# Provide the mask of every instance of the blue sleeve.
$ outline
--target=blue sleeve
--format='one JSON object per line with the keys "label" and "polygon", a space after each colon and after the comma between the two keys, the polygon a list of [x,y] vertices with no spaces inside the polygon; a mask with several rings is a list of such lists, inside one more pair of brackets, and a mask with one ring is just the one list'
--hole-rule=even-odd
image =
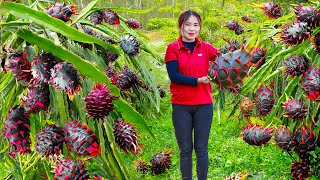
{"label": "blue sleeve", "polygon": [[173,61],[166,62],[166,66],[169,77],[172,83],[183,84],[188,85],[195,86],[199,83],[197,83],[198,78],[196,78],[184,75],[179,73],[178,68],[178,62],[177,60],[173,60]]}

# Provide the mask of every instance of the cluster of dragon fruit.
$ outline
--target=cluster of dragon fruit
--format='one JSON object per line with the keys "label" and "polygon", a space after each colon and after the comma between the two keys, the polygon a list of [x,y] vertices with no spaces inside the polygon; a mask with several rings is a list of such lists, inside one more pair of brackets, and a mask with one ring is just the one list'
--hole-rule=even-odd
{"label": "cluster of dragon fruit", "polygon": [[[93,130],[86,125],[77,120],[68,121],[64,124],[47,124],[36,136],[35,142],[32,143],[30,136],[31,122],[30,115],[39,113],[41,111],[47,114],[50,113],[50,86],[67,95],[70,100],[82,90],[82,77],[73,65],[60,59],[53,54],[48,52],[43,52],[33,57],[28,57],[28,52],[10,52],[3,67],[4,72],[11,71],[16,80],[25,87],[25,92],[20,100],[20,104],[16,104],[8,111],[3,131],[3,134],[7,139],[10,145],[9,153],[12,158],[16,158],[18,154],[29,154],[34,151],[43,157],[48,157],[52,160],[59,156],[54,162],[54,167],[55,179],[90,179],[85,160],[77,160],[76,162],[70,157],[66,158],[62,155],[64,144],[67,150],[83,159],[90,159],[101,154],[101,147],[97,136]],[[102,83],[96,83],[84,99],[87,118],[91,118],[99,122],[104,120],[114,109],[113,101],[120,98],[112,95],[107,85]],[[120,118],[114,121],[113,133],[116,145],[126,153],[130,152],[134,155],[142,151],[141,146],[138,140],[138,133],[133,125]],[[138,86],[147,90],[149,89],[128,66],[124,66],[120,72],[111,67],[111,63],[117,60],[118,55],[108,51],[106,55],[108,67],[105,72],[110,79],[111,83],[115,85],[122,91],[126,91],[134,86]],[[151,170],[155,174],[163,173],[171,164],[170,151],[163,151],[156,154],[150,161],[151,165],[143,167],[144,161],[141,166],[137,166],[137,170],[145,172],[146,168]],[[76,14],[75,6],[56,2],[47,9],[46,13],[51,16],[66,22],[71,21],[71,16]],[[102,11],[95,11],[90,15],[89,19],[94,25],[98,25],[104,22],[114,26],[120,23],[119,16],[112,10],[106,9]],[[131,35],[127,35],[120,39],[120,47],[128,56],[136,56],[140,51],[140,43]],[[82,30],[86,33],[101,39],[109,43],[113,41],[85,26],[82,26]],[[130,19],[124,22],[131,28],[140,28],[138,21],[134,19]],[[160,97],[165,97],[165,91],[158,85]],[[34,143],[34,149],[30,145]]]}
{"label": "cluster of dragon fruit", "polygon": [[[266,127],[249,121],[248,125],[244,127],[241,136],[244,141],[250,145],[257,146],[267,145],[270,139],[274,139],[276,145],[280,148],[289,153],[293,150],[298,154],[300,160],[292,162],[291,173],[293,178],[298,180],[307,179],[312,173],[311,166],[314,165],[310,152],[316,150],[318,138],[312,129],[316,128],[317,116],[312,119],[312,125],[305,122],[308,117],[308,107],[304,98],[287,98],[283,103],[284,116],[293,122],[301,122],[299,127],[293,133],[288,126],[280,125],[276,128]],[[267,51],[265,47],[255,47],[248,51],[244,45],[240,45],[236,40],[230,41],[226,40],[227,44],[220,47],[220,55],[212,65],[209,71],[209,75],[214,82],[217,83],[221,90],[225,90],[240,93],[243,80],[248,74],[250,67],[259,68],[265,64],[267,60]],[[313,44],[315,53],[319,54],[320,45],[319,41],[320,33],[312,34],[312,31],[320,26],[320,11],[311,6],[295,5],[294,8],[295,19],[290,24],[286,24],[281,31],[280,40],[274,42],[283,42],[285,46],[296,46],[308,40]],[[282,68],[284,75],[288,78],[300,77],[300,81],[301,87],[304,93],[304,97],[315,103],[319,101],[320,89],[320,68],[311,64],[311,60],[302,54],[295,54],[294,52],[285,58],[282,64]],[[243,117],[247,118],[253,115],[255,105],[258,112],[254,114],[263,117],[268,116],[272,111],[275,105],[274,82],[269,83],[265,82],[256,91],[254,101],[245,96],[239,104],[240,109]],[[282,7],[277,4],[270,2],[253,6],[261,8],[269,19],[276,19],[283,16]],[[235,19],[227,22],[225,26],[237,34],[241,34],[238,29],[244,29]],[[247,17],[242,17],[242,20],[247,23],[253,22]],[[317,170],[319,165],[315,165]]]}

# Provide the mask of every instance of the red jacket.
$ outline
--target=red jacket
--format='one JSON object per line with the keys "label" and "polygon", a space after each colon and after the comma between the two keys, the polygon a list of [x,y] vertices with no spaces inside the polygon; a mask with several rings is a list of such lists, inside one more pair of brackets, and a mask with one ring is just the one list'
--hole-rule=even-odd
{"label": "red jacket", "polygon": [[[200,40],[196,37],[196,44],[192,53],[182,42],[182,37],[180,36],[177,40],[168,44],[167,47],[165,57],[165,63],[173,60],[177,60],[178,62],[179,73],[188,76],[198,78],[208,75],[208,70],[210,66],[209,61],[214,61],[218,54],[218,50],[208,43]],[[212,104],[212,96],[210,83],[206,85],[201,83],[196,86],[185,85],[181,84],[171,83],[170,85],[170,89],[172,96],[172,104],[193,105],[208,104]]]}

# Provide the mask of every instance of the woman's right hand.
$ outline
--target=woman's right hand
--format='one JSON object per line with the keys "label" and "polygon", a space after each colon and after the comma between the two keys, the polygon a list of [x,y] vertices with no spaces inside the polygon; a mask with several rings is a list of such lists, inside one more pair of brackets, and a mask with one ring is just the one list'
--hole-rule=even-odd
{"label": "woman's right hand", "polygon": [[209,84],[210,82],[209,78],[206,76],[202,76],[204,77],[198,78],[198,81],[196,82],[204,84]]}

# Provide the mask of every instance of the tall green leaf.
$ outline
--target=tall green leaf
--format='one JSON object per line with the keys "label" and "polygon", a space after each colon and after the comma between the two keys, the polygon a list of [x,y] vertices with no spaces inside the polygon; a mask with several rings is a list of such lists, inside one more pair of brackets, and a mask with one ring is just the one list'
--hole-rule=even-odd
{"label": "tall green leaf", "polygon": [[22,4],[10,2],[2,2],[0,9],[0,14],[9,13],[20,18],[25,19],[29,19],[40,25],[49,29],[55,32],[60,33],[70,39],[73,40],[86,43],[96,43],[117,54],[119,54],[119,50],[114,47],[111,45],[97,38],[95,38],[77,30],[77,29],[68,26],[67,24],[60,20],[52,17],[47,14],[44,12],[37,11],[30,8]]}

